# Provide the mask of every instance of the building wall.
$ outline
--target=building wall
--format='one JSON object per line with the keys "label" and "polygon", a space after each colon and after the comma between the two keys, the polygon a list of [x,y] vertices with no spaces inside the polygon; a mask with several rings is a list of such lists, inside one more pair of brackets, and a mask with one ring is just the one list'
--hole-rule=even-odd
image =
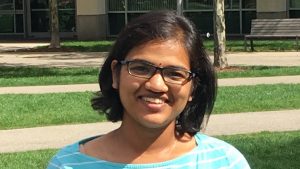
{"label": "building wall", "polygon": [[77,35],[79,40],[97,40],[104,39],[106,38],[107,30],[107,22],[106,5],[105,0],[77,0]]}
{"label": "building wall", "polygon": [[276,18],[288,18],[287,0],[257,0],[257,18],[275,19]]}

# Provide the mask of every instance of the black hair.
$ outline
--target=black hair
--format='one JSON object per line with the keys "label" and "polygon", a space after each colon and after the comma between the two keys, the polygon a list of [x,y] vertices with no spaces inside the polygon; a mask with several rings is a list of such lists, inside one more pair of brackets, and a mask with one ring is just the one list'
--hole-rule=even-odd
{"label": "black hair", "polygon": [[[193,99],[186,106],[177,119],[177,124],[176,131],[182,134],[187,133],[193,135],[200,131],[200,130],[206,114],[207,119],[212,111],[216,96],[217,84],[214,69],[204,48],[200,34],[196,29],[193,23],[183,16],[179,16],[174,11],[165,10],[161,11],[152,11],[146,14],[140,16],[134,19],[126,25],[124,29],[121,31],[101,69],[99,76],[99,83],[101,91],[92,100],[92,107],[97,111],[105,113],[109,121],[116,122],[122,120],[123,114],[123,107],[119,95],[118,90],[112,88],[112,77],[111,64],[113,60],[123,61],[128,53],[134,48],[151,41],[160,40],[166,40],[175,39],[181,42],[188,52],[192,72],[196,73],[196,77],[193,80],[193,90],[192,95]],[[116,71],[120,72],[120,68]]]}

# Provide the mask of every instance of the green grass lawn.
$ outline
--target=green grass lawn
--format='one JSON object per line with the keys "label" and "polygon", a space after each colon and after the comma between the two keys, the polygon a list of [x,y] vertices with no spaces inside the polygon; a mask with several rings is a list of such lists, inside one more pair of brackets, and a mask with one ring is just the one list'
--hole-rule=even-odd
{"label": "green grass lawn", "polygon": [[[9,86],[19,86],[42,85],[81,84],[84,83],[97,83],[99,68],[88,67],[82,68],[51,68],[29,67],[0,67],[0,87]],[[218,73],[218,77],[221,78],[247,77],[276,76],[291,75],[300,75],[300,67],[280,67],[272,66],[274,67],[264,66],[245,66],[241,67],[236,67],[230,71],[223,71]]]}
{"label": "green grass lawn", "polygon": [[[92,93],[86,92],[81,92],[79,93],[68,93],[46,94],[10,94],[0,95],[0,129],[5,129],[29,127],[52,125],[71,123],[85,123],[101,121],[105,120],[104,115],[100,116],[91,109],[90,100],[92,96]],[[250,86],[228,87],[220,87],[214,113],[245,112],[290,109],[300,109],[300,84],[279,84],[277,85],[264,85]]]}
{"label": "green grass lawn", "polygon": [[277,84],[275,85],[264,85],[248,86],[226,87],[220,87],[219,90],[215,107],[214,112],[218,114],[221,113],[247,112],[264,111],[279,110],[292,109],[296,109],[300,108],[300,84]]}
{"label": "green grass lawn", "polygon": [[[218,137],[230,143],[240,150],[244,155],[253,169],[296,169],[299,167],[300,155],[299,148],[300,150],[300,131],[294,131],[290,132],[266,132],[251,134],[224,136]],[[0,154],[0,168],[19,169],[23,169],[44,168],[47,166],[48,162],[57,150],[47,150],[33,151],[13,153],[6,153]]]}
{"label": "green grass lawn", "polygon": [[9,86],[24,86],[43,85],[47,85],[70,84],[74,84],[93,83],[97,83],[98,74],[99,72],[99,68],[86,67],[82,68],[51,68],[29,67],[0,67],[0,87]]}
{"label": "green grass lawn", "polygon": [[230,143],[236,147],[244,154],[250,165],[254,169],[295,169],[299,168],[300,154],[300,131],[295,131],[291,132],[266,132],[255,134],[242,135],[228,136],[224,136],[220,138]]}
{"label": "green grass lawn", "polygon": [[[89,52],[106,52],[110,50],[114,42],[115,41],[62,41],[61,46],[62,46],[62,50],[72,51]],[[255,40],[254,43],[255,51],[261,52],[259,51],[296,51],[296,41],[294,40]],[[226,50],[229,52],[244,52],[244,40],[233,40],[227,39],[226,44]],[[204,40],[204,45],[206,48],[208,52],[213,52],[213,40],[211,39],[203,38]],[[43,46],[45,47],[40,47],[35,51],[40,51],[44,49],[47,50],[48,46]],[[249,45],[248,46],[248,50],[250,49]],[[250,42],[248,40],[248,45]],[[34,51],[36,50],[31,50]]]}
{"label": "green grass lawn", "polygon": [[89,52],[105,52],[109,51],[112,46],[114,42],[115,41],[63,41],[61,44],[62,47],[65,48],[72,49],[76,51]]}
{"label": "green grass lawn", "polygon": [[[296,51],[297,48],[295,40],[254,40],[254,47],[255,51],[259,52],[278,51]],[[226,43],[226,51],[231,52],[244,52],[244,40],[227,40]],[[213,40],[208,40],[204,39],[204,44],[208,52],[213,52],[214,43]],[[250,49],[250,43],[248,40],[248,52]]]}
{"label": "green grass lawn", "polygon": [[227,78],[246,77],[262,77],[279,76],[296,75],[300,75],[300,66],[298,67],[289,67],[271,66],[242,66],[238,67],[233,67],[239,70],[226,71],[218,72],[218,78]]}
{"label": "green grass lawn", "polygon": [[0,95],[0,129],[17,128],[30,127],[51,125],[60,124],[82,123],[97,122],[105,120],[104,115],[101,116],[97,113],[93,111],[90,105],[90,100],[92,97],[92,93],[88,92],[83,92],[79,93],[68,93],[46,94],[16,94]]}
{"label": "green grass lawn", "polygon": [[51,158],[57,151],[58,150],[52,149],[50,150],[46,150],[30,151],[26,152],[10,153],[0,153],[0,168],[3,169],[45,169],[47,166],[48,162]]}

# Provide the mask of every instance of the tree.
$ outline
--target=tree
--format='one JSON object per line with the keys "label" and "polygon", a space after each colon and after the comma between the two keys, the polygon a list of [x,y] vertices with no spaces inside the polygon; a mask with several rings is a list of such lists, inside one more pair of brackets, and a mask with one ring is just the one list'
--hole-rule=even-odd
{"label": "tree", "polygon": [[57,4],[57,0],[49,0],[50,18],[50,26],[51,40],[49,48],[60,48],[60,44],[59,27],[58,10]]}
{"label": "tree", "polygon": [[224,68],[228,66],[227,59],[225,55],[226,39],[226,35],[225,30],[226,30],[225,26],[224,7],[224,0],[213,0],[214,4],[214,48],[214,66],[218,67],[219,68]]}

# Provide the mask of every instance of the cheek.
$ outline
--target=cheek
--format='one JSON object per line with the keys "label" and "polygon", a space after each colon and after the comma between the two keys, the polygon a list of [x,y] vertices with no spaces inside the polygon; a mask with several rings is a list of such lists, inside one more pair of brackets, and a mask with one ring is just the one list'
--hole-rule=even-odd
{"label": "cheek", "polygon": [[193,91],[191,83],[188,83],[183,86],[182,87],[182,88],[177,91],[177,95],[180,96],[181,99],[188,101],[190,101],[190,100],[192,97],[192,93]]}
{"label": "cheek", "polygon": [[135,78],[131,76],[126,72],[122,72],[122,70],[120,76],[119,80],[120,84],[119,82],[119,91],[120,95],[124,95],[121,97],[127,98],[125,97],[129,97],[135,93],[140,87],[141,85],[142,84],[134,79],[132,78]]}

